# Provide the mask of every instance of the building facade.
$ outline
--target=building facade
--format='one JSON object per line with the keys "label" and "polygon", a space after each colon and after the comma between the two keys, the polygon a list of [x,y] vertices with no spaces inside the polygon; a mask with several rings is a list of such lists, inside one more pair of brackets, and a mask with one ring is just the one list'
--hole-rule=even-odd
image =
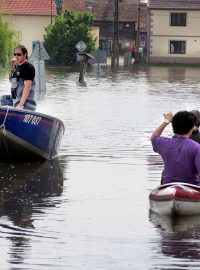
{"label": "building facade", "polygon": [[4,14],[4,20],[9,20],[10,24],[14,31],[18,32],[18,38],[19,42],[26,46],[30,55],[32,51],[33,42],[38,40],[42,42],[45,33],[45,29],[54,19],[56,15],[56,8],[54,0],[12,0],[5,0],[0,2],[0,13]]}
{"label": "building facade", "polygon": [[147,23],[148,27],[147,32],[148,39],[147,46],[147,61],[150,63],[192,63],[190,64],[200,63],[200,32],[199,28],[200,24],[200,0],[170,0],[166,1],[156,0],[149,0],[148,5],[148,16]]}
{"label": "building facade", "polygon": [[[139,0],[124,0],[122,1],[118,0],[118,31],[119,49],[121,54],[128,50],[134,44],[135,46],[137,42],[137,38],[139,39],[140,34],[146,37],[146,26],[147,8],[147,4]],[[115,1],[105,0],[98,1],[90,0],[63,0],[62,13],[66,10],[83,11],[91,11],[94,15],[95,18],[94,23],[94,27],[99,27],[99,45],[101,49],[107,51],[107,56],[111,55],[111,51],[113,39],[113,31],[115,7]],[[146,44],[143,43],[145,47]]]}

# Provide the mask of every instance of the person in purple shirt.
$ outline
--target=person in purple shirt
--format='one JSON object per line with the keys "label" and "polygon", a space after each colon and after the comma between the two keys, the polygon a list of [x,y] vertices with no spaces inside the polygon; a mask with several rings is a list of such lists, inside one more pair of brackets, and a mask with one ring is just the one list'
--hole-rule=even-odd
{"label": "person in purple shirt", "polygon": [[[174,116],[171,112],[164,114],[164,120],[154,131],[151,136],[151,141],[153,148],[155,152],[159,153],[163,160],[164,164],[164,168],[162,178],[162,184],[165,184],[175,182],[183,182],[198,185],[200,185],[200,181],[199,177],[200,173],[200,144],[190,139],[197,119],[195,115],[191,112],[185,111],[179,111]],[[173,123],[172,124],[173,131],[176,136],[171,138],[160,136],[169,123]]]}

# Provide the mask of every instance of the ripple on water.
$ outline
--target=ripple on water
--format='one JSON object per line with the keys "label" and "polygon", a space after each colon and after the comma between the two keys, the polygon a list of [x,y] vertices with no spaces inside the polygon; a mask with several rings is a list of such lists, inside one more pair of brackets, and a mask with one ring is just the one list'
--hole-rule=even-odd
{"label": "ripple on water", "polygon": [[[182,220],[178,221],[164,220],[149,215],[148,193],[159,183],[163,165],[162,160],[152,150],[149,138],[152,131],[162,120],[163,114],[169,110],[173,112],[183,109],[198,108],[200,95],[199,69],[150,68],[132,69],[121,68],[117,74],[113,74],[108,68],[101,67],[99,73],[97,68],[87,69],[86,80],[88,84],[84,87],[78,83],[79,71],[59,68],[49,68],[46,75],[47,87],[46,96],[38,101],[38,111],[46,113],[62,119],[66,128],[61,147],[59,157],[55,162],[50,162],[31,164],[0,164],[0,233],[2,248],[1,265],[2,269],[75,269],[79,270],[92,269],[124,269],[199,269],[199,226],[198,219]],[[0,79],[0,93],[9,92],[9,83],[7,76]],[[168,136],[173,136],[170,127],[164,133]]]}

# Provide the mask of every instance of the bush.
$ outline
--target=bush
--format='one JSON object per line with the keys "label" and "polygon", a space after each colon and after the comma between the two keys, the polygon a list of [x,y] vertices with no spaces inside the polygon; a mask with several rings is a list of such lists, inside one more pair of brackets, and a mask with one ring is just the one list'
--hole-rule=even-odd
{"label": "bush", "polygon": [[75,45],[81,40],[83,40],[87,46],[86,51],[87,53],[95,49],[95,40],[92,35],[91,32],[92,27],[94,18],[91,12],[82,12],[66,11],[63,15],[57,16],[54,23],[50,25],[45,29],[46,33],[44,36],[44,45],[50,57],[49,64],[63,64],[70,65],[75,56],[77,52]]}
{"label": "bush", "polygon": [[16,32],[15,32],[12,30],[8,21],[3,22],[3,15],[0,14],[0,67],[4,68],[7,67],[11,59],[15,45],[17,44]]}

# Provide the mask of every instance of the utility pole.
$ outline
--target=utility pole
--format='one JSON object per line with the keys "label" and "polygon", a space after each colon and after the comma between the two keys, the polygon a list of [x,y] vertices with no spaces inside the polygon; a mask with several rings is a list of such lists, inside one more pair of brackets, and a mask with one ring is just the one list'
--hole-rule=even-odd
{"label": "utility pole", "polygon": [[61,15],[62,12],[63,0],[55,0],[56,5],[57,15]]}
{"label": "utility pole", "polygon": [[53,8],[52,4],[53,6],[52,0],[50,0],[51,2],[51,25],[52,23],[52,15]]}
{"label": "utility pole", "polygon": [[138,0],[138,13],[137,28],[137,39],[136,46],[138,52],[138,48],[140,47],[140,39],[139,41],[140,35],[140,0]]}
{"label": "utility pole", "polygon": [[115,0],[114,14],[114,18],[113,27],[114,28],[113,35],[112,53],[111,65],[113,69],[119,66],[119,0]]}

